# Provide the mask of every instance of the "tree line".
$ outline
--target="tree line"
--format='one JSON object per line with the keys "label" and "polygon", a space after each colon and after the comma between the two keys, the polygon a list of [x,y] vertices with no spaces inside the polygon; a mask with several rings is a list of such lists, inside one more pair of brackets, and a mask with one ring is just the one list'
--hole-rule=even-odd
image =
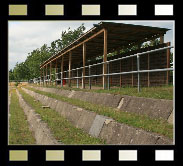
{"label": "tree line", "polygon": [[9,78],[10,82],[12,80],[18,81],[16,80],[29,80],[40,76],[40,64],[41,64],[53,55],[59,52],[59,51],[67,46],[83,34],[86,28],[85,28],[84,24],[81,24],[79,27],[73,30],[72,31],[70,27],[66,30],[61,32],[61,36],[59,39],[52,41],[50,46],[49,48],[47,44],[45,44],[39,48],[36,49],[29,53],[25,61],[20,63],[17,62],[14,68],[9,70]]}

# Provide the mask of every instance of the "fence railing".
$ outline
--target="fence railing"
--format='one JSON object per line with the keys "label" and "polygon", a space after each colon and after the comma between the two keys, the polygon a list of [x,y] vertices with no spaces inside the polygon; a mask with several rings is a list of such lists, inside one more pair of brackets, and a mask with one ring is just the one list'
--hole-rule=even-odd
{"label": "fence railing", "polygon": [[[98,77],[107,76],[107,79],[108,89],[110,89],[110,76],[119,75],[123,75],[128,74],[137,73],[137,77],[138,81],[137,85],[138,87],[138,92],[140,92],[140,73],[156,72],[169,71],[174,71],[174,69],[173,67],[160,69],[140,70],[140,56],[143,55],[147,55],[147,54],[156,52],[164,50],[173,48],[173,46],[167,46],[169,47],[165,47],[148,51],[140,53],[138,53],[128,56],[110,60],[105,62],[102,62],[86,66],[85,65],[85,70],[87,67],[89,70],[89,75],[87,76],[79,76],[78,71],[84,68],[84,67],[81,67],[56,73],[55,71],[55,74],[52,74],[50,75],[53,76],[55,75],[55,79],[51,79],[49,75],[44,76],[32,79],[34,83],[45,83],[49,82],[50,83],[54,82],[61,81],[61,87],[63,87],[63,80],[71,80],[76,79],[77,81],[77,88],[79,88],[79,79],[85,78],[89,78],[89,86],[91,90],[91,78],[94,77]],[[109,66],[110,63],[113,62],[130,58],[133,58],[131,57],[136,57],[137,59],[137,70],[133,71],[123,72],[114,73],[110,73]],[[91,75],[91,68],[98,65],[104,65],[102,64],[107,64],[107,74],[103,74]],[[77,76],[75,77],[63,77],[63,73],[67,73],[72,71],[76,71],[77,72]],[[60,74],[60,79],[59,77]]]}

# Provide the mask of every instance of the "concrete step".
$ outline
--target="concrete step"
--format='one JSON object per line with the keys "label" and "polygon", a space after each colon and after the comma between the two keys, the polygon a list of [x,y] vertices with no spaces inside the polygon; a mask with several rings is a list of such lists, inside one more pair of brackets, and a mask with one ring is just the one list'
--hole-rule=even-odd
{"label": "concrete step", "polygon": [[27,89],[23,88],[22,88],[25,92],[41,102],[43,104],[49,105],[52,109],[56,110],[60,115],[66,118],[75,126],[82,129],[88,133],[92,136],[102,138],[100,139],[105,139],[107,144],[123,144],[144,145],[160,144],[164,144],[168,145],[173,144],[173,140],[155,133],[145,131],[141,129],[126,125],[126,124],[119,123],[112,119],[112,118],[96,114],[97,113],[93,112],[77,107],[65,102],[48,97]]}
{"label": "concrete step", "polygon": [[53,93],[58,95],[67,97],[77,99],[95,104],[99,104],[104,106],[116,108],[122,111],[139,114],[140,115],[146,115],[153,119],[162,119],[167,121],[172,124],[173,124],[173,114],[174,116],[173,109],[173,102],[172,100],[158,99],[147,98],[131,96],[123,95],[119,95],[104,93],[87,92],[81,91],[68,90],[53,88],[39,87],[31,86],[31,88],[34,88],[38,90]]}
{"label": "concrete step", "polygon": [[57,145],[61,144],[60,142],[58,143],[56,139],[53,136],[51,132],[46,123],[42,122],[39,114],[36,114],[35,110],[30,107],[24,100],[21,95],[18,91],[17,89],[16,91],[19,98],[19,101],[20,105],[24,111],[24,112],[27,117],[27,118],[29,125],[31,131],[33,131],[35,139],[36,139],[36,144],[41,145]]}

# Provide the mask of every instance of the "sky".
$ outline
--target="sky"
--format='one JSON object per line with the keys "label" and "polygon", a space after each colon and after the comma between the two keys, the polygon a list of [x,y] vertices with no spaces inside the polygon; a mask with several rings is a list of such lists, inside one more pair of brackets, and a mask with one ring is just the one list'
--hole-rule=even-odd
{"label": "sky", "polygon": [[[71,29],[75,29],[77,28],[83,23],[86,28],[85,32],[86,31],[93,27],[93,24],[98,24],[101,20],[99,21],[9,21],[8,26],[8,45],[9,51],[8,49],[9,55],[9,69],[13,69],[14,68],[16,63],[20,63],[25,61],[28,54],[29,53],[36,49],[41,47],[44,44],[48,44],[46,45],[50,46],[51,42],[55,40],[60,38],[61,34],[62,31],[66,30],[70,27]],[[170,41],[172,45],[174,42],[173,35],[174,37],[174,22],[172,21],[118,21],[120,20],[116,21],[115,20],[111,21],[106,20],[104,21],[111,22],[116,22],[129,24],[142,25],[158,27],[166,28],[171,29],[165,35],[164,39],[165,43]]]}

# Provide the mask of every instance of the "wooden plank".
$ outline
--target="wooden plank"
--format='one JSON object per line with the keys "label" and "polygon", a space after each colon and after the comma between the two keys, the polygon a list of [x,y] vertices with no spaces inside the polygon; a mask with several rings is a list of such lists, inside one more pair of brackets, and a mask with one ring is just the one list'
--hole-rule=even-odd
{"label": "wooden plank", "polygon": [[50,62],[50,86],[52,84],[51,80],[52,78],[51,74],[52,70],[52,62]]}
{"label": "wooden plank", "polygon": [[[57,58],[56,61],[55,68],[55,72],[56,74],[58,70],[57,67]],[[55,84],[57,87],[56,75],[55,73]],[[58,76],[58,75],[57,74],[57,76]]]}
{"label": "wooden plank", "polygon": [[163,44],[164,42],[164,35],[162,36],[160,36],[160,44]]}
{"label": "wooden plank", "polygon": [[[167,68],[170,68],[170,49],[167,49]],[[170,71],[167,71],[167,76],[166,83],[168,86],[169,82],[169,79]],[[171,45],[171,43],[169,41],[167,44],[167,47]]]}
{"label": "wooden plank", "polygon": [[[83,43],[83,74],[81,75],[85,76],[85,68],[86,54],[86,43]],[[82,78],[82,89],[85,89],[85,78]]]}
{"label": "wooden plank", "polygon": [[[122,60],[120,60],[120,72],[122,72]],[[120,87],[122,87],[122,75],[120,75]]]}
{"label": "wooden plank", "polygon": [[[148,61],[147,62],[148,66],[147,70],[151,69],[150,68],[150,54],[148,54]],[[148,71],[148,88],[150,85],[150,73]]]}
{"label": "wooden plank", "polygon": [[43,85],[44,85],[45,73],[45,68],[43,68]]}
{"label": "wooden plank", "polygon": [[70,81],[71,75],[71,68],[72,56],[72,52],[70,50],[69,55],[69,77],[68,86],[71,87],[71,79]]}
{"label": "wooden plank", "polygon": [[40,106],[43,108],[50,108],[50,106]]}
{"label": "wooden plank", "polygon": [[[104,53],[103,62],[106,62],[107,60],[107,31],[105,28],[104,33]],[[107,77],[105,76],[103,76],[103,89],[106,89],[107,85]],[[103,74],[107,74],[107,64],[103,64]]]}
{"label": "wooden plank", "polygon": [[[61,73],[62,71],[63,73],[64,61],[64,56],[62,56],[61,63]],[[62,79],[64,78],[64,74],[62,73]],[[63,80],[61,80],[62,81],[63,83]],[[61,83],[61,85],[62,85],[62,84]]]}
{"label": "wooden plank", "polygon": [[40,71],[40,85],[41,85],[42,73],[42,68]]}
{"label": "wooden plank", "polygon": [[[47,71],[48,69],[46,64],[46,78],[47,80],[47,75],[48,75]],[[47,82],[46,80],[46,84],[47,86]]]}

